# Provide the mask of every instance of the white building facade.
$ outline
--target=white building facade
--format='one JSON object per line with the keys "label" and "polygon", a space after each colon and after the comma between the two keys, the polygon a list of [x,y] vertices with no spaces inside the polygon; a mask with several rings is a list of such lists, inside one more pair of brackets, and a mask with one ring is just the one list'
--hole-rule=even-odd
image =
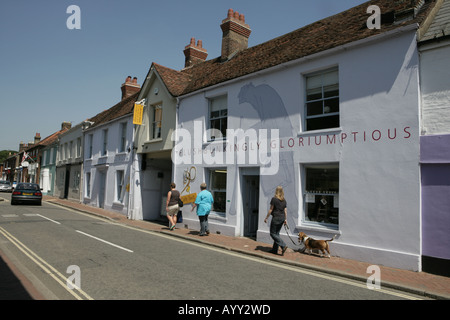
{"label": "white building facade", "polygon": [[129,207],[130,173],[133,156],[133,107],[140,87],[134,82],[133,86],[128,78],[122,87],[123,91],[127,85],[136,89],[131,92],[123,93],[121,102],[84,122],[87,124],[83,130],[84,140],[84,150],[83,173],[84,178],[83,195],[83,203],[97,207],[118,212],[124,215],[128,215]]}
{"label": "white building facade", "polygon": [[[263,223],[276,187],[283,186],[288,206],[288,225],[293,235],[301,231],[316,239],[329,239],[336,234],[332,247],[332,255],[411,270],[421,270],[421,250],[420,123],[419,57],[417,45],[417,23],[393,24],[383,32],[339,45],[236,77],[190,88],[197,78],[201,80],[202,69],[223,72],[227,63],[230,68],[257,63],[255,56],[262,57],[265,50],[277,48],[277,43],[293,41],[293,33],[256,47],[245,49],[235,55],[222,57],[221,66],[211,61],[189,71],[192,78],[183,94],[178,97],[178,122],[173,155],[175,180],[186,203],[193,202],[202,182],[206,182],[214,198],[214,207],[209,217],[210,231],[233,236],[255,236],[257,240],[270,243],[269,224]],[[190,228],[198,228],[198,218],[188,205],[183,208],[183,225]],[[282,230],[281,234],[289,245],[288,235]],[[238,14],[235,22],[245,22]]]}

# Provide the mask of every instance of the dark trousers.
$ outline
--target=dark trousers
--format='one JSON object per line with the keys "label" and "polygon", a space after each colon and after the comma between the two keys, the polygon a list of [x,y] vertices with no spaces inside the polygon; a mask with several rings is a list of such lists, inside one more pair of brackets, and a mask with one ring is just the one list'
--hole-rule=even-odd
{"label": "dark trousers", "polygon": [[279,247],[285,247],[286,245],[285,243],[280,236],[280,231],[284,223],[284,218],[282,219],[272,218],[271,224],[270,227],[270,235],[274,242],[272,250],[273,252],[277,252]]}
{"label": "dark trousers", "polygon": [[200,235],[204,235],[208,232],[209,232],[208,215],[204,215],[206,216],[199,216],[200,224]]}

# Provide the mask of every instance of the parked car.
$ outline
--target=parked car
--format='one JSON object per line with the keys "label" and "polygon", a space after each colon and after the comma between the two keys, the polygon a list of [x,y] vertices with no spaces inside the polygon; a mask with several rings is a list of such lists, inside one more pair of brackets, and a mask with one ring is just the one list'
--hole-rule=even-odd
{"label": "parked car", "polygon": [[1,180],[0,181],[0,192],[12,192],[12,186],[10,182],[9,181]]}
{"label": "parked car", "polygon": [[41,190],[39,185],[34,183],[18,183],[15,189],[12,194],[11,199],[11,206],[20,203],[35,203],[41,206],[42,202],[42,195]]}

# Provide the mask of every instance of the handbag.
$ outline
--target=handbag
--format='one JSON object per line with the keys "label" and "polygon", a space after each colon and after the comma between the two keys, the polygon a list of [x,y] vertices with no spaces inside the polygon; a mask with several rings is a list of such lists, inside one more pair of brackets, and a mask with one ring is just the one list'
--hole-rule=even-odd
{"label": "handbag", "polygon": [[183,207],[184,204],[182,200],[180,199],[182,198],[178,198],[178,205],[180,208]]}
{"label": "handbag", "polygon": [[180,211],[182,210],[178,211],[177,218],[177,223],[182,223],[183,221],[182,211]]}

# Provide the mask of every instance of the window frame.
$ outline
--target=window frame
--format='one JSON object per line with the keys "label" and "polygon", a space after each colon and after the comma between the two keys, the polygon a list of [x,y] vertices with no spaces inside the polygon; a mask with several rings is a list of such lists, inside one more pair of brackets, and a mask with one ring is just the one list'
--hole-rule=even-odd
{"label": "window frame", "polygon": [[108,129],[103,129],[102,132],[102,145],[101,156],[107,156],[108,154]]}
{"label": "window frame", "polygon": [[[211,211],[220,216],[225,217],[226,213],[227,183],[227,168],[207,168],[207,174],[208,188],[212,195],[214,200]],[[225,185],[223,189],[221,188],[218,189],[214,187],[213,182],[213,177],[215,173],[220,173],[225,174]],[[216,193],[220,193],[224,193],[223,201],[220,201],[220,197],[216,196]],[[221,204],[219,207],[219,211],[217,208],[219,203]]]}
{"label": "window frame", "polygon": [[[158,103],[160,104],[155,104],[151,106],[152,108],[152,113],[151,134],[151,140],[161,139],[162,137],[162,127],[163,119],[162,121],[163,115],[163,107],[162,103]],[[160,114],[159,120],[156,119],[158,109]],[[155,134],[157,128],[159,129],[158,134]],[[158,128],[157,126],[159,124]]]}
{"label": "window frame", "polygon": [[[329,163],[307,163],[301,164],[301,170],[303,178],[302,181],[303,205],[302,220],[302,224],[306,225],[329,228],[339,230],[339,205],[340,173],[340,164],[337,162],[331,162]],[[337,188],[333,188],[329,187],[328,190],[323,190],[326,186],[319,187],[319,190],[308,190],[308,169],[327,170],[337,170]],[[315,220],[310,218],[311,214],[310,215],[309,203],[315,206],[313,213],[317,211]],[[325,199],[326,203],[319,204],[323,197]],[[321,213],[325,220],[318,220]],[[319,208],[326,211],[319,212]],[[312,201],[312,197],[314,197],[314,201]],[[336,220],[336,223],[331,222]],[[315,179],[316,182],[319,179]]]}
{"label": "window frame", "polygon": [[[341,122],[340,115],[341,111],[340,104],[340,88],[339,69],[337,66],[331,68],[325,69],[311,73],[304,74],[304,122],[305,133],[306,132],[318,130],[323,130],[339,128]],[[329,87],[337,86],[337,90],[326,90],[326,86],[324,82],[325,76],[326,74],[336,73],[337,79],[337,84],[331,84]],[[335,126],[319,125],[319,127],[309,128],[311,122],[318,119],[321,120],[327,120],[334,122],[333,117],[337,117],[338,124]],[[321,76],[320,83],[321,81],[320,87],[308,88],[308,80]],[[337,101],[337,107],[338,111],[332,111],[330,106],[325,105],[326,101]],[[320,98],[314,99],[308,99],[313,94],[308,92],[320,89]],[[317,109],[318,105],[321,104],[321,112],[309,115],[310,111],[314,109],[312,107],[315,103]],[[337,95],[327,96],[327,92],[332,92],[337,91]],[[328,107],[330,111],[326,111]]]}
{"label": "window frame", "polygon": [[[227,138],[226,131],[228,127],[228,94],[224,94],[213,97],[208,98],[208,132],[207,141],[224,140]],[[213,111],[215,112],[219,112],[219,116],[213,117],[212,114],[213,110],[212,110],[214,102],[218,102],[222,99],[226,100],[225,101],[224,106],[220,109]],[[218,130],[221,134],[220,138],[211,135],[213,130]],[[212,125],[213,122],[219,121],[219,128],[217,128]],[[225,128],[223,128],[223,120],[225,123]]]}
{"label": "window frame", "polygon": [[126,152],[127,142],[127,122],[122,122],[120,123],[119,138],[119,148],[118,152],[121,153],[122,153]]}
{"label": "window frame", "polygon": [[122,198],[122,194],[124,190],[125,182],[125,171],[123,170],[116,170],[116,194],[115,201],[119,203],[123,204],[124,198],[123,196]]}

